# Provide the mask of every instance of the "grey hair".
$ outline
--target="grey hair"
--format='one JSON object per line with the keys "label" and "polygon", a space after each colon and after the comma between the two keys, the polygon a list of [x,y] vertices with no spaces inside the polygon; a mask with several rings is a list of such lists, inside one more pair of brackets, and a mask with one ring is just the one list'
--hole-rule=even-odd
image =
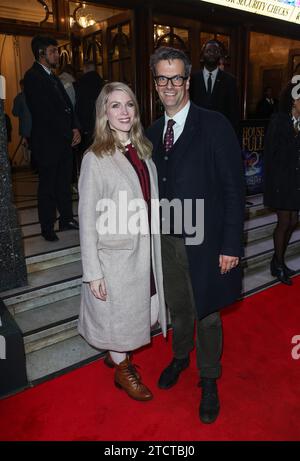
{"label": "grey hair", "polygon": [[152,72],[155,77],[156,73],[156,66],[160,61],[164,60],[171,61],[177,59],[182,60],[184,64],[185,73],[185,77],[190,77],[192,65],[187,55],[181,50],[170,47],[158,47],[155,51],[150,58],[150,67]]}

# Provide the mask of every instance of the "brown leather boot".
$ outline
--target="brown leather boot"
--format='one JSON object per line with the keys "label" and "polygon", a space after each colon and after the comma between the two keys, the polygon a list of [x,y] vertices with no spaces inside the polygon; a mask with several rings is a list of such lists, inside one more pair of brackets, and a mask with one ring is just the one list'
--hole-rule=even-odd
{"label": "brown leather boot", "polygon": [[143,401],[152,400],[153,396],[150,390],[141,382],[140,377],[138,380],[136,373],[135,373],[128,357],[118,365],[115,365],[115,376],[114,381],[116,386],[121,389],[125,390],[128,395],[132,398],[139,401]]}
{"label": "brown leather boot", "polygon": [[[115,368],[116,364],[113,361],[109,352],[107,352],[104,359],[104,364],[110,368]],[[128,353],[126,355],[130,362],[130,366],[132,367],[132,371],[136,374],[137,379],[140,380],[141,377],[139,373],[136,368],[137,366],[131,362],[132,356],[132,352]]]}

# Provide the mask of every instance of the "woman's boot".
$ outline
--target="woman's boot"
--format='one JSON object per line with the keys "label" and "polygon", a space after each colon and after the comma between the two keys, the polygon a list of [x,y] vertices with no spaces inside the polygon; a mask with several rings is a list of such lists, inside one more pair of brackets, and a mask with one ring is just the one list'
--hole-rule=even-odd
{"label": "woman's boot", "polygon": [[271,275],[276,278],[283,283],[287,285],[292,285],[292,281],[289,276],[284,267],[284,264],[280,264],[277,259],[275,255],[273,255],[273,257],[271,261],[270,266]]}
{"label": "woman's boot", "polygon": [[141,382],[141,378],[138,378],[130,361],[127,356],[126,359],[122,362],[119,365],[115,364],[115,376],[114,381],[116,386],[121,389],[125,390],[128,395],[132,398],[136,400],[143,401],[152,400],[153,396],[150,390]]}
{"label": "woman's boot", "polygon": [[[115,368],[116,365],[113,360],[109,352],[109,351],[105,354],[104,363],[107,367],[111,368]],[[132,352],[128,353],[126,355],[130,362],[130,366],[131,366],[134,373],[136,374],[138,380],[139,379],[141,378],[139,373],[136,368],[138,366],[134,365],[131,361],[132,357]]]}

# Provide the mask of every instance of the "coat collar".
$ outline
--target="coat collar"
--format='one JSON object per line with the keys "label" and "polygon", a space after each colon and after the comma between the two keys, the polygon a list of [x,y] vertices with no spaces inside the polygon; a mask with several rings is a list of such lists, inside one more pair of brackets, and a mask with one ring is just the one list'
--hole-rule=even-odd
{"label": "coat collar", "polygon": [[[116,149],[115,153],[111,156],[108,157],[113,164],[115,168],[126,181],[133,193],[134,197],[143,199],[143,195],[140,183],[137,175],[134,169],[131,164],[126,158],[124,154],[118,149]],[[151,194],[151,198],[158,198],[158,192],[156,184],[157,183],[156,172],[154,164],[149,158],[145,162],[148,168],[150,180]]]}

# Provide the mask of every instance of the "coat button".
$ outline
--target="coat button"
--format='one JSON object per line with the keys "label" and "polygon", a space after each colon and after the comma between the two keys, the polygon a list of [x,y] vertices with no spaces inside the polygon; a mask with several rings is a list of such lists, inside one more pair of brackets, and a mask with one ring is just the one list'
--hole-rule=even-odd
{"label": "coat button", "polygon": [[167,160],[168,160],[168,156],[165,156],[164,159]]}
{"label": "coat button", "polygon": [[166,182],[167,180],[166,176],[165,178],[164,176],[162,179],[163,182]]}

